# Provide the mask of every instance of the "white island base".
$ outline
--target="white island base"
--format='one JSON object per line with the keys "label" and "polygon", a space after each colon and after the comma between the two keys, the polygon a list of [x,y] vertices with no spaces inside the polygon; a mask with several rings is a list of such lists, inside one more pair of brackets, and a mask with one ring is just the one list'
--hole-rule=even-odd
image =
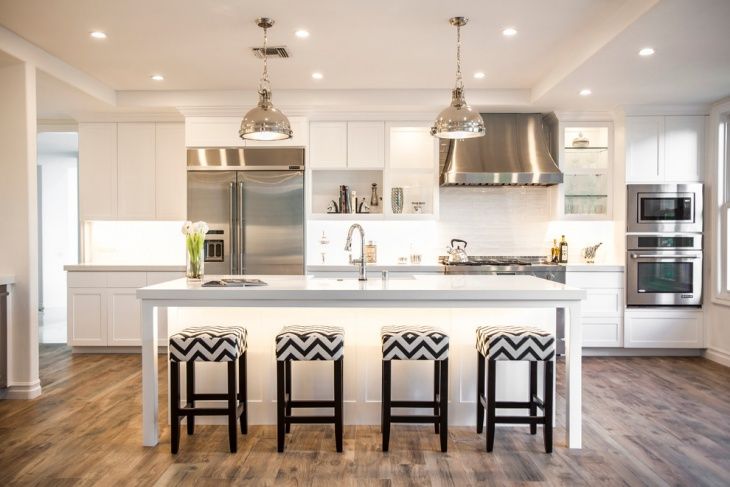
{"label": "white island base", "polygon": [[[580,303],[585,291],[528,276],[421,276],[411,279],[371,280],[363,284],[354,279],[337,280],[295,276],[257,276],[270,285],[259,288],[201,288],[199,284],[179,280],[140,289],[137,296],[142,300],[144,445],[153,446],[158,442],[156,334],[156,307],[168,308],[169,334],[186,327],[208,324],[245,326],[248,330],[248,395],[250,424],[276,424],[276,371],[274,337],[283,326],[291,324],[342,326],[345,330],[344,385],[346,424],[380,424],[381,366],[380,327],[390,324],[426,324],[440,327],[450,335],[449,368],[449,424],[455,426],[475,426],[476,398],[476,366],[475,329],[486,324],[530,324],[554,331],[555,308],[567,308],[569,317],[566,328],[568,345],[566,371],[568,375],[567,445],[580,449],[580,346],[572,347],[571,343],[580,344]],[[393,367],[393,399],[429,399],[433,385],[433,362],[397,362]],[[298,399],[332,398],[332,362],[303,362],[293,364],[293,396]],[[523,400],[527,397],[528,369],[526,362],[498,364],[497,394],[498,400]],[[226,389],[225,373],[221,364],[200,363],[196,363],[196,389],[200,392],[220,392]]]}

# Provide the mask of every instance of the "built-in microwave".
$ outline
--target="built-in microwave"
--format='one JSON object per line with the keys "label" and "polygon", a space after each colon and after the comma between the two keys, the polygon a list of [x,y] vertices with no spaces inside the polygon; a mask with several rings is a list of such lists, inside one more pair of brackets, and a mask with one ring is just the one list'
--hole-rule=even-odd
{"label": "built-in microwave", "polygon": [[646,232],[694,232],[701,233],[703,229],[703,186],[700,182],[691,184],[628,185],[627,210],[627,233]]}
{"label": "built-in microwave", "polygon": [[702,306],[702,268],[703,264],[702,235],[698,234],[639,234],[627,236],[626,301],[627,306]]}

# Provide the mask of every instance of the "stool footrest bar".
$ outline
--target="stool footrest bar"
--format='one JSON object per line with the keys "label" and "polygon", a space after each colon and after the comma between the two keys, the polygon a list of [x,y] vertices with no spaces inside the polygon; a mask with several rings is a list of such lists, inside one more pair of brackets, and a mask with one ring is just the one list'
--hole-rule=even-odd
{"label": "stool footrest bar", "polygon": [[335,400],[291,400],[285,403],[287,407],[294,408],[311,408],[326,407],[328,408],[335,407]]}
{"label": "stool footrest bar", "polygon": [[287,416],[283,419],[285,423],[294,424],[310,424],[331,423],[335,423],[335,416]]}
{"label": "stool footrest bar", "polygon": [[394,400],[390,402],[391,408],[432,408],[438,406],[438,401],[405,401],[407,400],[399,401]]}
{"label": "stool footrest bar", "polygon": [[497,416],[493,419],[495,424],[545,424],[547,419],[543,416]]}

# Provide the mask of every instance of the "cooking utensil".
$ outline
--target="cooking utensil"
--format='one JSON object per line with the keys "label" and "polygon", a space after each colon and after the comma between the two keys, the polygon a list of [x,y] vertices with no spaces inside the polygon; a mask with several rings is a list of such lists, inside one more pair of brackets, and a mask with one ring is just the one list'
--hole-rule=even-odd
{"label": "cooking utensil", "polygon": [[[469,257],[465,250],[467,243],[466,241],[459,239],[452,239],[449,246],[446,250],[448,254],[448,263],[465,263],[469,261]],[[464,246],[455,245],[456,243],[460,243]]]}

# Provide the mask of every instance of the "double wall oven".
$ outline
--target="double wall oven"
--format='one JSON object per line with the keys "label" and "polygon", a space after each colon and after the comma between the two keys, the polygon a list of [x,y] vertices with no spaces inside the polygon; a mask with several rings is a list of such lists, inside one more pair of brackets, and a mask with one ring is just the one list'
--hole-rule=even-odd
{"label": "double wall oven", "polygon": [[629,185],[627,208],[627,306],[702,306],[703,234],[703,185],[698,183],[693,184]]}

